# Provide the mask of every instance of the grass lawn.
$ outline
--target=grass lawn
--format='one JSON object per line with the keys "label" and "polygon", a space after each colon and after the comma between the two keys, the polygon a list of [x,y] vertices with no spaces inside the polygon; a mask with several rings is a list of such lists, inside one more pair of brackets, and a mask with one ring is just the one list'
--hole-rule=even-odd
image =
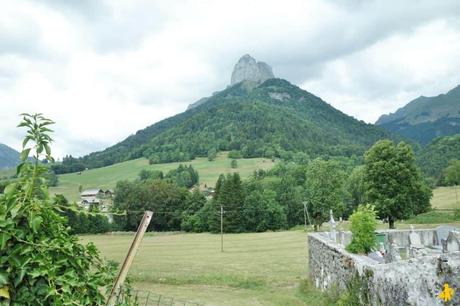
{"label": "grass lawn", "polygon": [[[433,208],[440,209],[460,209],[460,205],[458,201],[457,203],[456,196],[455,187],[439,187],[433,190],[433,197],[431,202],[433,207]],[[457,186],[457,190],[459,198],[460,200],[460,186]]]}
{"label": "grass lawn", "polygon": [[[210,305],[333,305],[330,298],[312,287],[308,282],[308,257],[307,234],[302,230],[291,230],[293,231],[237,234],[224,234],[224,253],[220,252],[220,235],[205,233],[198,234],[170,233],[147,233],[142,242],[130,271],[130,277],[136,289],[148,290],[155,294]],[[93,241],[106,258],[121,263],[128,250],[134,234],[120,234],[90,235],[80,236],[83,242]],[[440,224],[416,224],[415,228],[434,228]],[[408,229],[411,224],[397,222],[396,229]],[[388,224],[379,224],[378,229],[388,229]],[[328,223],[322,226],[321,231],[328,231]],[[349,225],[346,221],[341,227],[346,230]],[[453,222],[453,226],[460,226],[460,222]]]}
{"label": "grass lawn", "polygon": [[[59,183],[57,187],[50,188],[51,194],[62,194],[71,201],[75,201],[79,200],[79,186],[82,185],[83,189],[96,188],[109,189],[113,189],[119,180],[131,180],[136,178],[142,169],[168,171],[177,168],[181,163],[170,163],[150,165],[147,159],[141,158],[100,168],[83,171],[81,175],[74,173],[59,175]],[[182,162],[187,165],[191,164],[198,172],[200,176],[200,185],[214,186],[217,179],[220,174],[225,173],[237,172],[244,178],[248,176],[258,169],[270,169],[275,164],[269,159],[262,158],[242,159],[238,159],[238,166],[235,170],[230,167],[231,159],[227,159],[227,153],[220,153],[214,161],[210,162],[205,158],[198,158],[190,162]]]}
{"label": "grass lawn", "polygon": [[[130,272],[135,288],[149,290],[157,294],[198,302],[208,305],[326,305],[330,302],[327,297],[306,284],[308,265],[306,234],[302,231],[229,234],[224,235],[224,252],[220,252],[220,235],[206,233],[200,234],[167,234],[147,233],[137,254]],[[81,236],[84,242],[93,241],[106,257],[121,263],[130,245],[133,235],[99,235]]]}

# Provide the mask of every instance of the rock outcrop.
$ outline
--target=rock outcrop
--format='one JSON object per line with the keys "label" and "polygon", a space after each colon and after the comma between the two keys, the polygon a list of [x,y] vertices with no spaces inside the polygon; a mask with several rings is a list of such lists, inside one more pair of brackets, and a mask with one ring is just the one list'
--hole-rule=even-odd
{"label": "rock outcrop", "polygon": [[[245,81],[249,81],[253,82],[257,85],[262,83],[267,80],[275,77],[270,66],[263,62],[258,62],[248,54],[246,54],[239,59],[235,66],[231,76],[231,84],[228,86],[232,86],[240,82]],[[187,110],[194,108],[208,101],[210,97],[204,97],[193,103],[188,106]]]}
{"label": "rock outcrop", "polygon": [[252,81],[257,83],[261,83],[267,80],[275,77],[270,66],[263,62],[258,62],[248,54],[242,56],[236,64],[232,73],[231,80],[231,85],[247,80]]}

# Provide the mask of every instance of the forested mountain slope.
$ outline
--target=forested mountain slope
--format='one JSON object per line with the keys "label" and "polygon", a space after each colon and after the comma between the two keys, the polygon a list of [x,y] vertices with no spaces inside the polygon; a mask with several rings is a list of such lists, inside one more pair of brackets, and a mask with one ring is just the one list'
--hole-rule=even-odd
{"label": "forested mountain slope", "polygon": [[198,156],[206,156],[210,150],[225,151],[235,150],[240,152],[243,157],[281,156],[290,152],[306,152],[311,158],[322,155],[343,156],[360,155],[377,140],[383,138],[395,138],[390,133],[376,126],[359,121],[337,110],[316,96],[282,79],[270,79],[259,85],[249,81],[243,81],[212,96],[204,103],[175,116],[168,118],[139,131],[121,142],[101,152],[96,152],[80,159],[89,169],[140,157],[147,157],[153,162],[185,161]]}
{"label": "forested mountain slope", "polygon": [[422,150],[418,158],[419,165],[425,174],[438,180],[442,177],[442,172],[448,165],[450,160],[455,159],[460,159],[460,134],[457,135],[441,137],[436,139]]}

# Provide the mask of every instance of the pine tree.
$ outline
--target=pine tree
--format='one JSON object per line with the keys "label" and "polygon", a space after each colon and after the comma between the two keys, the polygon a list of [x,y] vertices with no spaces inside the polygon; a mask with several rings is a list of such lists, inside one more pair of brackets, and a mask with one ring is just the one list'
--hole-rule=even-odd
{"label": "pine tree", "polygon": [[226,178],[222,181],[222,185],[219,190],[216,203],[217,203],[216,208],[220,210],[220,205],[222,205],[225,213],[224,216],[224,232],[240,232],[244,230],[242,219],[240,217],[242,210],[245,196],[241,179],[238,173],[228,174]]}

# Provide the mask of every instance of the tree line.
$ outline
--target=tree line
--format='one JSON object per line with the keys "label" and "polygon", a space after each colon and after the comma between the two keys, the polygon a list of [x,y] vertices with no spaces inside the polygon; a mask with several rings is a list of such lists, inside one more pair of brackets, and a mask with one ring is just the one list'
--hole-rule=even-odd
{"label": "tree line", "polygon": [[329,210],[333,210],[335,216],[346,218],[361,204],[375,204],[377,215],[393,228],[395,220],[403,220],[430,209],[431,190],[426,183],[417,165],[410,145],[403,143],[396,144],[389,140],[383,140],[378,142],[364,154],[362,166],[359,158],[352,159],[336,158],[319,158],[302,163],[286,162],[279,162],[269,171],[257,170],[247,180],[242,181],[238,173],[221,175],[216,182],[214,193],[207,199],[197,186],[192,193],[170,180],[157,179],[118,182],[115,193],[114,208],[119,211],[126,211],[126,216],[115,217],[115,222],[120,230],[135,230],[144,210],[154,210],[154,216],[149,230],[171,231],[216,232],[220,230],[221,208],[223,212],[223,226],[225,232],[253,232],[285,229],[304,223],[304,202],[313,224],[318,229],[329,217]]}

